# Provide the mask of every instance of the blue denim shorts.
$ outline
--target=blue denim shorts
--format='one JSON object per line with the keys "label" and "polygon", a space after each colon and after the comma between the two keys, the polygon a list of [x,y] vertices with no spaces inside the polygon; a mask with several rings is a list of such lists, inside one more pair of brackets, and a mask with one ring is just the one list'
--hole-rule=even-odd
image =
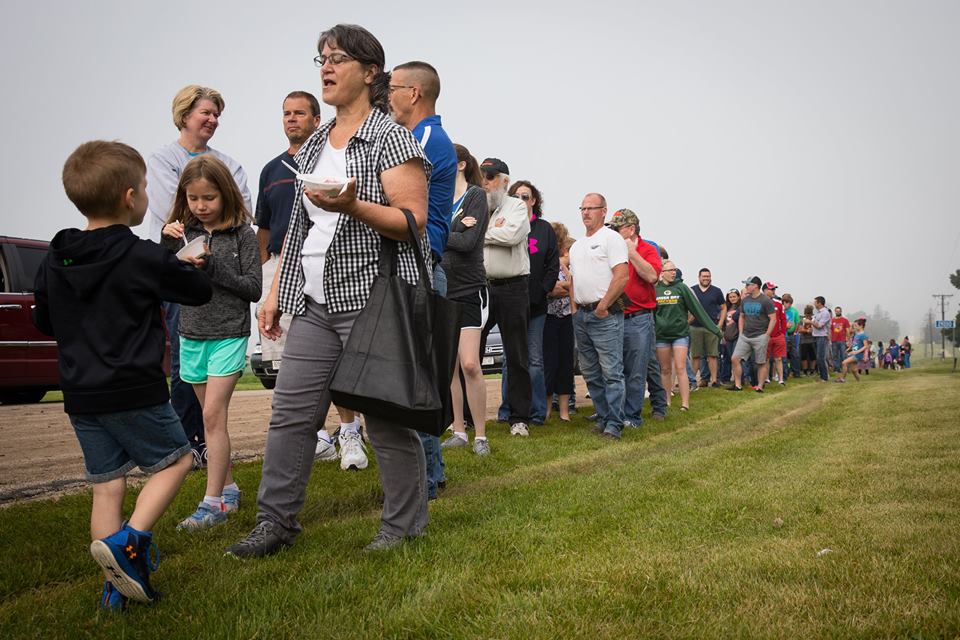
{"label": "blue denim shorts", "polygon": [[170,402],[158,405],[113,413],[95,414],[70,414],[70,419],[83,452],[87,479],[94,483],[103,483],[123,476],[136,465],[147,474],[155,473],[169,466],[191,451],[181,423]]}
{"label": "blue denim shorts", "polygon": [[690,343],[690,339],[688,335],[684,337],[678,338],[671,341],[665,341],[657,340],[655,344],[656,348],[666,348],[675,346],[678,347],[689,347]]}

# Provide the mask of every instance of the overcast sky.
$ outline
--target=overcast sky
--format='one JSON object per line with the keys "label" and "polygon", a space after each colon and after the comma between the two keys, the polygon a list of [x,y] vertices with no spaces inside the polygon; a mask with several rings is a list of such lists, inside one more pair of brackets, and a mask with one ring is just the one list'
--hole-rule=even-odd
{"label": "overcast sky", "polygon": [[725,289],[754,274],[773,280],[803,303],[821,294],[850,311],[882,305],[913,335],[937,292],[955,293],[946,276],[960,266],[960,1],[880,1],[676,0],[652,2],[592,2],[372,3],[142,3],[96,0],[81,3],[37,1],[9,3],[0,28],[3,67],[2,138],[3,234],[48,239],[60,228],[84,223],[63,194],[60,173],[64,159],[81,142],[94,138],[121,139],[147,154],[178,136],[170,115],[171,98],[181,86],[195,82],[221,90],[227,105],[212,145],[244,164],[254,193],[261,166],[285,148],[280,119],[282,97],[294,88],[320,94],[319,73],[312,64],[318,33],[337,22],[361,23],[385,45],[388,67],[418,58],[438,67],[443,87],[438,109],[453,140],[467,146],[479,160],[492,155],[507,161],[514,179],[531,179],[544,193],[546,219],[563,221],[577,237],[583,232],[577,209],[586,191],[602,191],[613,209],[627,206],[639,213],[643,235],[666,246],[691,285],[700,266],[710,266],[716,284]]}

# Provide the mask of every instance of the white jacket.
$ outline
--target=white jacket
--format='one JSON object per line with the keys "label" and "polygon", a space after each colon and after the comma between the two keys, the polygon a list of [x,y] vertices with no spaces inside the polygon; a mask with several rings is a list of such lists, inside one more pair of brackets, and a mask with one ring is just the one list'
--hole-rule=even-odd
{"label": "white jacket", "polygon": [[500,206],[491,214],[484,240],[484,265],[488,279],[503,279],[530,274],[530,267],[527,236],[530,230],[527,208],[523,201],[517,198],[505,196]]}

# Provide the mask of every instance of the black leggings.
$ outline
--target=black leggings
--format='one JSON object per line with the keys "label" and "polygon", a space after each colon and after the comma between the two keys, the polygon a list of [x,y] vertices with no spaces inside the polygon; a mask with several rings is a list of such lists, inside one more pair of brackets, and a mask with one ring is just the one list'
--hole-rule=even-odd
{"label": "black leggings", "polygon": [[543,351],[544,374],[546,394],[549,399],[554,393],[561,395],[571,395],[574,391],[574,332],[571,314],[561,318],[547,314],[545,322],[543,338],[544,342]]}

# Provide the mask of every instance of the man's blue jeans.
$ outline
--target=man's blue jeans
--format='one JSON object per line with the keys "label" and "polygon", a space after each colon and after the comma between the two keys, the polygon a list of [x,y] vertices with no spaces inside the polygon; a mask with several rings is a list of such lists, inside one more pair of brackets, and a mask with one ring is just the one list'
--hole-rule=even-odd
{"label": "man's blue jeans", "polygon": [[[442,455],[439,438],[422,432],[418,432],[425,454],[428,495],[429,499],[435,499],[438,495],[438,486],[440,482],[445,482],[445,465]],[[436,292],[440,295],[445,297],[447,292],[447,281],[445,273],[440,264],[436,264],[433,271],[433,285]]]}
{"label": "man's blue jeans", "polygon": [[647,373],[650,359],[655,359],[655,333],[653,313],[642,313],[624,319],[623,338],[623,368],[625,383],[624,420],[638,426],[642,424],[641,414],[645,397]]}
{"label": "man's blue jeans", "polygon": [[574,325],[576,340],[579,352],[581,372],[591,395],[592,400],[599,417],[597,422],[606,432],[619,437],[623,429],[624,416],[623,409],[625,390],[623,367],[623,355],[624,327],[623,314],[612,313],[603,318],[598,318],[593,311],[579,310],[574,317]]}
{"label": "man's blue jeans", "polygon": [[[543,335],[546,313],[529,319],[527,332],[528,350],[528,365],[531,387],[530,422],[542,425],[546,417],[546,397],[543,360]],[[510,416],[510,409],[507,390],[508,384],[507,368],[503,367],[501,392],[502,402],[498,410],[498,420],[508,421]]]}
{"label": "man's blue jeans", "polygon": [[204,429],[202,409],[192,385],[181,380],[179,375],[180,367],[179,359],[180,349],[180,341],[178,328],[180,305],[176,303],[164,302],[165,321],[170,341],[171,369],[170,374],[171,403],[181,422],[189,442],[195,446],[204,443]]}
{"label": "man's blue jeans", "polygon": [[831,342],[832,356],[835,371],[840,371],[841,366],[846,353],[846,343],[842,341],[837,342]]}
{"label": "man's blue jeans", "polygon": [[829,347],[829,336],[815,336],[816,361],[817,369],[821,379],[825,381],[830,379],[829,378],[827,363],[827,354]]}

